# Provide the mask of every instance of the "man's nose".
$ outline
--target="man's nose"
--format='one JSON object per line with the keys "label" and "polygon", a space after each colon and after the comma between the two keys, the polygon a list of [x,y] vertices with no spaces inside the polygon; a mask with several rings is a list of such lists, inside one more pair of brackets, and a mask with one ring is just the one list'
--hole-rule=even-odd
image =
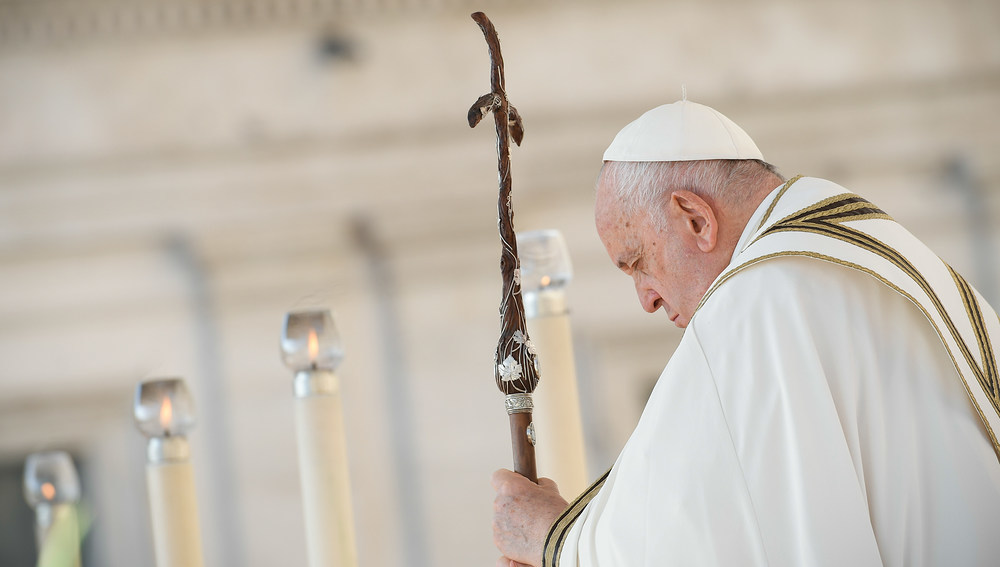
{"label": "man's nose", "polygon": [[653,288],[646,284],[645,279],[640,276],[635,276],[635,284],[636,292],[641,305],[644,310],[649,313],[654,313],[659,309],[662,303],[662,298]]}

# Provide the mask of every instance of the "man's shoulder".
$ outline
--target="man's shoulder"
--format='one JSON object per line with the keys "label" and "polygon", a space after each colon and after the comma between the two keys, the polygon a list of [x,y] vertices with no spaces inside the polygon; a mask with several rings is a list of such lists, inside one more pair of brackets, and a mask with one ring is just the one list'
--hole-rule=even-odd
{"label": "man's shoulder", "polygon": [[751,315],[756,312],[789,309],[800,310],[809,305],[827,302],[838,296],[856,291],[860,288],[870,288],[876,281],[868,275],[848,267],[807,256],[788,255],[765,260],[740,270],[719,283],[698,311],[695,318],[706,323],[720,317],[730,321],[734,315]]}

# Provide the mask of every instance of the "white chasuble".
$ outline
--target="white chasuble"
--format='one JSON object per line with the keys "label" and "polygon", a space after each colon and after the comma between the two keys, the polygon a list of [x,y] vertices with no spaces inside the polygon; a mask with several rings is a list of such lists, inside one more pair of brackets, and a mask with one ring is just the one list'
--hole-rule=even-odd
{"label": "white chasuble", "polygon": [[1000,329],[998,314],[958,275],[881,210],[829,181],[802,177],[773,192],[751,217],[731,264],[709,290],[654,389],[635,430],[612,469],[569,507],[548,532],[543,562],[545,566],[792,565],[1000,565],[1000,469],[995,434],[1000,433],[996,347]]}

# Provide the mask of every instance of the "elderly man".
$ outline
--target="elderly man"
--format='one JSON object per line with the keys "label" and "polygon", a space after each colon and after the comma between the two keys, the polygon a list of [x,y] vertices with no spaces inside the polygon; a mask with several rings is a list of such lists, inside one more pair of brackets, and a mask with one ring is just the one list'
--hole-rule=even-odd
{"label": "elderly man", "polygon": [[830,182],[812,178],[780,179],[745,132],[718,112],[690,101],[655,108],[621,130],[605,154],[596,197],[596,228],[614,264],[632,278],[644,311],[661,311],[686,332],[662,374],[633,433],[611,470],[569,505],[547,479],[536,485],[505,469],[495,473],[495,542],[504,556],[497,565],[596,566],[693,565],[1000,565],[1000,444],[1000,381],[996,360],[1000,317],[964,279],[876,206]]}

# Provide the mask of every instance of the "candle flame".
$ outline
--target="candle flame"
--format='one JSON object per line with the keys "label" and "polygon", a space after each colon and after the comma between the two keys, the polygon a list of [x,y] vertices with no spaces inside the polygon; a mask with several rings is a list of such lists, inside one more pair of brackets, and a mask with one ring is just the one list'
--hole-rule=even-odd
{"label": "candle flame", "polygon": [[547,275],[543,276],[540,281],[541,286],[544,287],[548,286],[551,282],[551,277]]}
{"label": "candle flame", "polygon": [[47,500],[51,500],[55,497],[56,491],[55,486],[51,483],[47,482],[43,483],[40,489],[43,497]]}
{"label": "candle flame", "polygon": [[308,351],[310,363],[315,364],[319,354],[319,348],[318,337],[314,329],[310,329],[308,339]]}
{"label": "candle flame", "polygon": [[172,422],[172,413],[173,415],[171,399],[167,396],[163,401],[160,412],[159,421],[164,430],[168,431]]}

